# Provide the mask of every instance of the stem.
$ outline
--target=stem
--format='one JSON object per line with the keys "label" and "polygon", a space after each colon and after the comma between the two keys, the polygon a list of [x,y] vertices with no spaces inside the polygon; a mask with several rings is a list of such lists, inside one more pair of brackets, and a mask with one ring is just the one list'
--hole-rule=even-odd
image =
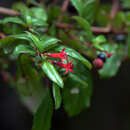
{"label": "stem", "polygon": [[64,0],[61,10],[61,15],[59,17],[58,21],[56,22],[60,23],[62,21],[62,17],[63,17],[62,13],[66,12],[67,8],[69,4],[69,0]]}
{"label": "stem", "polygon": [[59,0],[54,0],[54,4],[56,5],[58,1]]}
{"label": "stem", "polygon": [[[128,32],[123,30],[124,31],[117,31],[112,29],[112,27],[111,23],[107,23],[109,24],[105,27],[100,27],[92,26],[91,29],[93,33],[105,33],[106,35],[106,33],[121,34],[128,34]],[[113,0],[113,2],[111,12],[109,17],[111,18],[109,19],[113,19],[116,15],[119,8],[119,0]],[[73,29],[73,26],[69,24],[63,23],[61,23],[61,16],[59,20],[58,19],[57,27],[65,29]],[[65,3],[64,1],[62,11],[65,12],[67,8],[68,4],[68,2],[67,4],[68,0],[65,0]]]}
{"label": "stem", "polygon": [[14,16],[19,16],[21,14],[19,12],[9,9],[2,7],[0,7],[0,13],[3,14]]}
{"label": "stem", "polygon": [[[109,22],[107,26],[103,28],[97,27],[92,27],[92,31],[96,33],[117,33],[119,32],[115,32],[113,29],[112,31],[112,26],[110,22]],[[111,8],[110,18],[113,19],[116,15],[118,11],[119,7],[119,0],[113,0],[112,9]]]}

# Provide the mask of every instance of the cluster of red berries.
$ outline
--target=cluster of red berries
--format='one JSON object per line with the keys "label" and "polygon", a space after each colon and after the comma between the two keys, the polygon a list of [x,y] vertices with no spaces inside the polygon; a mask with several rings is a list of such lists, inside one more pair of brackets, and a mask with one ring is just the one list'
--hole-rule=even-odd
{"label": "cluster of red berries", "polygon": [[[62,68],[65,68],[66,69],[65,74],[69,73],[68,72],[68,71],[73,72],[72,68],[73,70],[74,66],[72,63],[72,60],[70,63],[67,56],[68,56],[65,51],[65,47],[60,53],[45,53],[45,55],[51,57],[56,58],[60,58],[61,60],[61,62],[57,62],[56,60],[47,60],[53,64],[57,65]],[[66,63],[63,62],[67,61],[66,62]]]}
{"label": "cluster of red berries", "polygon": [[[106,60],[106,58],[110,58],[114,53],[109,53],[105,51],[104,53],[100,53],[95,59],[94,58],[93,65],[97,70],[102,68],[103,67]],[[105,54],[106,54],[106,55],[105,56]]]}

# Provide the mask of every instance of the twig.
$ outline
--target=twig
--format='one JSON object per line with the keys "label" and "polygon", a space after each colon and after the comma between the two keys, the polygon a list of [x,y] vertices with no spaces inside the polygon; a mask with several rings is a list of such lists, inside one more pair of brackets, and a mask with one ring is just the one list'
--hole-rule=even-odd
{"label": "twig", "polygon": [[[111,23],[107,23],[109,24],[105,27],[97,27],[95,26],[91,27],[92,32],[95,33],[106,33],[121,34],[126,34],[129,32],[122,30],[124,31],[116,31],[112,29],[112,27]],[[111,13],[110,14],[110,18],[113,19],[116,15],[117,12],[119,8],[119,0],[113,0],[112,9]],[[62,28],[73,29],[73,26],[69,24],[63,23],[61,23],[61,17],[60,17],[57,23],[57,27]],[[63,7],[65,8],[62,8],[63,13],[66,9],[68,5],[66,4],[65,5],[65,1],[67,3],[67,0],[65,0],[64,4],[63,2]]]}
{"label": "twig", "polygon": [[61,15],[60,15],[58,20],[57,23],[60,23],[62,20],[63,15],[62,14],[66,11],[69,4],[69,0],[65,0],[63,3],[61,11]]}
{"label": "twig", "polygon": [[[107,33],[114,32],[112,33],[116,32],[112,30],[112,26],[111,23],[107,23],[109,24],[107,26],[103,28],[97,27],[92,27],[92,31],[96,33]],[[119,0],[113,0],[112,9],[111,8],[110,18],[113,19],[116,15],[118,11],[119,7]]]}
{"label": "twig", "polygon": [[[92,26],[91,29],[93,33],[99,33],[106,34],[110,33],[115,34],[128,34],[128,32],[124,30],[119,31],[117,30],[118,31],[111,29],[111,25],[109,24],[108,23],[107,27],[102,28],[104,27],[98,27]],[[61,23],[57,23],[57,27],[64,29],[70,29],[70,30],[74,28],[73,26],[69,24],[63,23],[59,22]]]}
{"label": "twig", "polygon": [[9,9],[2,7],[0,7],[0,13],[3,14],[14,16],[19,16],[21,14],[19,12]]}
{"label": "twig", "polygon": [[[82,43],[78,37],[68,32],[65,33],[72,39],[79,42],[81,46],[83,44],[86,46],[92,49],[93,52],[96,56],[96,50],[91,43],[87,42],[84,42]],[[80,51],[82,52],[81,49]]]}
{"label": "twig", "polygon": [[119,0],[113,0],[112,9],[110,16],[112,19],[115,17],[118,11],[119,7]]}
{"label": "twig", "polygon": [[68,36],[76,41],[77,41],[81,44],[82,44],[78,37],[68,32],[65,33],[68,35]]}
{"label": "twig", "polygon": [[69,24],[58,22],[57,23],[57,27],[65,29],[65,28],[69,29],[73,29],[73,26]]}
{"label": "twig", "polygon": [[54,4],[56,5],[58,1],[59,0],[54,0]]}
{"label": "twig", "polygon": [[82,43],[78,37],[68,32],[65,33],[68,35],[68,36],[76,41],[78,41],[80,44],[81,46],[83,44],[89,47],[89,48],[93,48],[92,44],[87,42]]}
{"label": "twig", "polygon": [[62,7],[62,13],[64,13],[67,9],[69,2],[69,0],[65,0]]}
{"label": "twig", "polygon": [[106,33],[110,32],[111,28],[111,25],[109,24],[108,23],[107,27],[102,28],[104,27],[96,27],[94,26],[91,28],[92,32],[99,33]]}

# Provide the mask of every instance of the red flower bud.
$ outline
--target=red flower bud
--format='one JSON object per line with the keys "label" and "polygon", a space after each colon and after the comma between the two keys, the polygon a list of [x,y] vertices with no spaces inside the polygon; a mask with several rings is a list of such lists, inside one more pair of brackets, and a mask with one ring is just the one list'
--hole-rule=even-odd
{"label": "red flower bud", "polygon": [[59,53],[45,53],[45,55],[51,57],[56,58],[60,58],[61,60],[62,63],[64,59],[67,60],[67,56],[66,58],[67,55],[65,51],[64,53],[65,48]]}
{"label": "red flower bud", "polygon": [[105,53],[109,59],[113,54],[114,54],[114,52],[110,53],[109,54],[106,50]]}
{"label": "red flower bud", "polygon": [[101,69],[103,67],[104,63],[100,58],[96,58],[95,60],[94,58],[93,65],[96,69]]}
{"label": "red flower bud", "polygon": [[[45,55],[50,57],[59,58],[61,59],[61,62],[57,62],[56,60],[47,60],[50,62],[53,64],[54,64],[66,69],[65,75],[66,74],[68,73],[68,71],[73,72],[72,68],[73,70],[74,66],[74,64],[73,66],[72,61],[70,63],[68,60],[66,52],[63,51],[65,51],[65,47],[60,53],[45,53]],[[68,61],[67,62],[67,64],[64,64],[64,60]]]}

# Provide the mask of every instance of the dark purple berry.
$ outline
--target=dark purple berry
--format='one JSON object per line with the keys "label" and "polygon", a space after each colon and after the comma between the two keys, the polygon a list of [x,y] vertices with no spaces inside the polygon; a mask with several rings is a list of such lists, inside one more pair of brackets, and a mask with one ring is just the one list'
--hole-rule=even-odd
{"label": "dark purple berry", "polygon": [[101,53],[96,57],[99,58],[104,62],[106,61],[106,55],[103,53]]}
{"label": "dark purple berry", "polygon": [[115,40],[118,42],[123,42],[125,40],[125,36],[122,34],[117,35],[115,36]]}

